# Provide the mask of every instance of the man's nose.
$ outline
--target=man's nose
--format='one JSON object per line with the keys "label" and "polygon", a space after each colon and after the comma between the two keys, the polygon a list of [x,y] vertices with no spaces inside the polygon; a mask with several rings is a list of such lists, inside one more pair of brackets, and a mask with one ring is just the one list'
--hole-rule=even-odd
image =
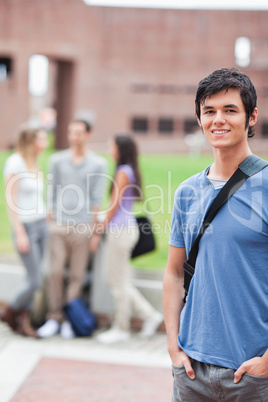
{"label": "man's nose", "polygon": [[222,111],[218,111],[215,116],[214,119],[214,123],[217,124],[224,124],[226,121],[224,114]]}

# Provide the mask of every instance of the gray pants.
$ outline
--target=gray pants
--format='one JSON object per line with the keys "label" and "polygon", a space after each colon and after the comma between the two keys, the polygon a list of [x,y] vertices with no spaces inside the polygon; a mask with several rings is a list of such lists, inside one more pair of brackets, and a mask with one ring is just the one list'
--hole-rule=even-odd
{"label": "gray pants", "polygon": [[191,359],[196,378],[192,381],[187,375],[184,366],[180,367],[173,366],[172,369],[174,378],[173,395],[172,402],[203,402],[218,401],[241,402],[268,402],[268,377],[256,377],[245,373],[237,384],[233,384],[235,370],[198,362],[192,359]]}
{"label": "gray pants", "polygon": [[45,250],[47,235],[47,229],[46,220],[43,219],[38,221],[24,224],[26,232],[29,238],[30,245],[30,249],[28,253],[19,253],[22,261],[26,269],[26,280],[25,282],[15,295],[11,304],[11,308],[17,311],[24,309],[31,310],[34,298],[34,294],[37,289],[41,288],[42,284],[41,264],[42,262]]}

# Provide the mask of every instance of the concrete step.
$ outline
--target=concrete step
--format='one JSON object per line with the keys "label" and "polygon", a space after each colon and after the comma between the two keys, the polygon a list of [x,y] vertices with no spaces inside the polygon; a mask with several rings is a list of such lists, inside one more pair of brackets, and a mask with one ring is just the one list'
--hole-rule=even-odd
{"label": "concrete step", "polygon": [[[100,251],[94,260],[91,272],[88,272],[85,282],[89,289],[89,304],[93,312],[100,314],[113,314],[113,302],[109,290],[106,285],[105,278],[106,254],[105,245],[102,245]],[[13,255],[0,255],[0,301],[5,302],[10,302],[12,298],[25,279],[25,270],[17,256]],[[134,285],[157,310],[162,312],[162,279],[163,273],[151,271],[144,271],[140,269],[133,269],[133,276],[132,280]],[[43,269],[44,279],[48,274],[48,264],[46,260]],[[42,298],[39,293],[38,300],[39,305]]]}

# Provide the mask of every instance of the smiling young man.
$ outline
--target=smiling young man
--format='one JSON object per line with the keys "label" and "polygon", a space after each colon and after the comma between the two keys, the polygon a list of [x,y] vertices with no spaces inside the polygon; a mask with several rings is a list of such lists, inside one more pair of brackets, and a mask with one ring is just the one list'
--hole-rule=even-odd
{"label": "smiling young man", "polygon": [[215,71],[200,82],[196,94],[196,114],[198,122],[214,152],[214,162],[204,171],[190,178],[180,185],[175,194],[168,260],[164,278],[163,301],[169,351],[173,366],[174,385],[173,401],[205,402],[222,400],[226,401],[253,402],[268,400],[268,237],[268,167],[249,178],[222,207],[200,240],[194,275],[190,285],[186,305],[183,304],[184,291],[183,286],[183,263],[187,257],[208,209],[220,190],[244,160],[252,154],[247,140],[254,135],[253,128],[257,120],[258,111],[256,107],[257,98],[255,88],[247,75],[235,69],[223,68]]}

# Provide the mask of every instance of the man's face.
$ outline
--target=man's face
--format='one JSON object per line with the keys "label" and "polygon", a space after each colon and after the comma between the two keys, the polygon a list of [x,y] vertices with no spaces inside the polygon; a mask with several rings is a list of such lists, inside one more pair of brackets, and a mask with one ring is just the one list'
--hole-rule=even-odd
{"label": "man's face", "polygon": [[82,122],[73,122],[69,124],[68,129],[68,139],[70,147],[76,147],[80,148],[85,146],[89,139],[89,132],[86,131],[85,123],[84,125]]}
{"label": "man's face", "polygon": [[[247,140],[248,126],[246,129],[246,114],[239,90],[231,87],[226,93],[226,90],[221,91],[216,94],[206,98],[204,104],[201,104],[201,110],[199,123],[207,139],[213,148],[223,148],[236,147],[246,144]],[[252,126],[257,122],[257,110],[256,108],[249,120],[249,125]]]}

